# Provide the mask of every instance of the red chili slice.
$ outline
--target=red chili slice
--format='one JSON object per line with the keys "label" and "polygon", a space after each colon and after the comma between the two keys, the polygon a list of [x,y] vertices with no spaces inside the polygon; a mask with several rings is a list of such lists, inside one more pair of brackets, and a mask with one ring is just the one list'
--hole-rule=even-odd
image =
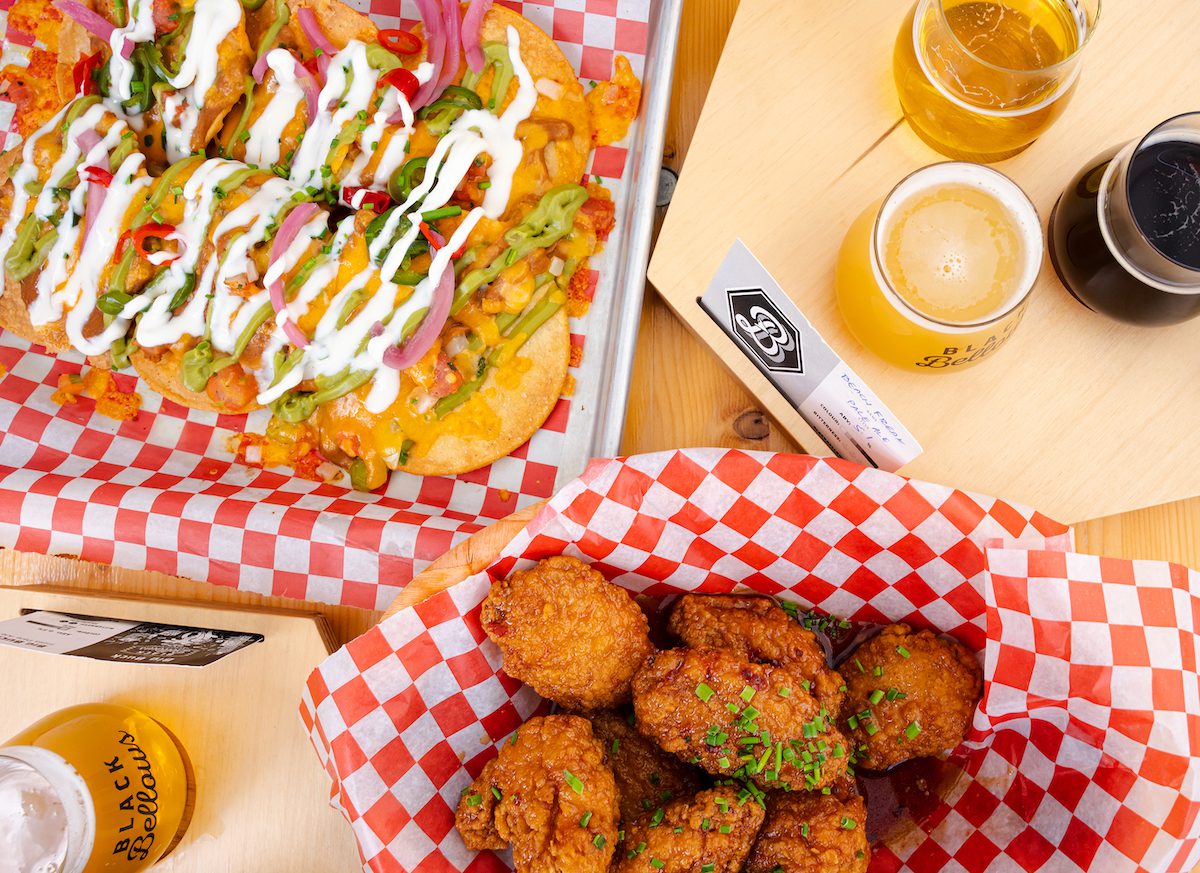
{"label": "red chili slice", "polygon": [[[154,254],[163,253],[151,251],[146,248],[146,243],[151,239],[157,239],[161,241],[176,230],[174,225],[151,222],[140,226],[131,232],[134,245],[139,255],[144,258]],[[178,258],[179,254],[174,254],[171,258],[163,263],[169,263]]]}
{"label": "red chili slice", "polygon": [[342,189],[342,196],[343,202],[354,208],[354,200],[359,191],[365,192],[362,197],[358,208],[369,208],[378,213],[387,209],[391,203],[391,198],[386,192],[369,190],[362,187],[347,186]]}
{"label": "red chili slice", "polygon": [[87,182],[99,184],[105,188],[109,187],[113,179],[113,174],[104,168],[92,165],[89,165],[82,168],[81,175]]}
{"label": "red chili slice", "polygon": [[411,102],[420,86],[419,82],[412,72],[404,68],[396,68],[383,75],[381,81],[396,88]]}
{"label": "red chili slice", "polygon": [[97,88],[93,77],[93,73],[99,65],[102,52],[98,51],[90,55],[83,56],[75,64],[72,72],[75,93],[88,95],[96,92]]}
{"label": "red chili slice", "polygon": [[396,54],[407,55],[414,55],[419,53],[423,46],[423,40],[411,32],[399,29],[381,29],[378,34],[378,41],[380,45]]}
{"label": "red chili slice", "polygon": [[428,223],[422,221],[419,226],[422,234],[429,243],[431,249],[436,252],[445,245],[445,241],[432,229]]}

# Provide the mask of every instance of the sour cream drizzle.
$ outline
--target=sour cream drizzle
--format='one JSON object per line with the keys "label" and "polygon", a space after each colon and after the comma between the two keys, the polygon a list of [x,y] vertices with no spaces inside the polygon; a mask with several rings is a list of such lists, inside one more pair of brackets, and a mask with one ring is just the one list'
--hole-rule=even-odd
{"label": "sour cream drizzle", "polygon": [[[178,72],[168,82],[175,91],[162,97],[162,117],[167,155],[172,163],[192,153],[193,141],[207,94],[214,84],[219,73],[220,45],[244,20],[240,0],[197,0],[193,6],[191,29]],[[132,61],[122,56],[122,48],[128,43],[133,46],[154,41],[156,33],[152,0],[133,0],[129,24],[114,30],[110,38],[111,57],[108,63],[111,83],[109,98],[114,104],[132,99],[135,68]]]}
{"label": "sour cream drizzle", "polygon": [[[520,37],[515,28],[508,27],[508,47],[519,87],[516,96],[500,118],[484,110],[468,111],[461,116],[439,142],[428,164],[424,179],[392,214],[369,248],[369,267],[354,277],[323,314],[300,361],[285,377],[259,394],[259,403],[270,403],[304,380],[335,376],[348,370],[372,373],[373,383],[366,400],[368,412],[383,413],[399,397],[400,373],[382,364],[385,351],[400,342],[406,323],[419,312],[429,309],[433,294],[445,271],[453,268],[452,257],[484,216],[495,219],[503,215],[511,194],[513,177],[523,157],[523,146],[516,136],[517,126],[531,115],[538,96],[531,76],[520,56]],[[476,158],[486,152],[492,156],[488,187],[483,206],[470,211],[443,248],[433,256],[428,275],[405,297],[395,278],[420,231],[421,213],[445,206],[461,185]],[[330,279],[318,267],[301,288],[289,308],[292,317],[299,317],[299,301],[313,299]],[[379,288],[342,327],[337,325],[345,301],[355,292],[368,286],[377,279]],[[355,71],[351,91],[359,79],[353,43],[333,60],[321,102],[325,106],[342,56],[349,53],[350,68]],[[303,167],[299,156],[292,175],[299,185],[311,178],[312,154],[306,154]],[[320,149],[319,141],[333,142],[327,131],[316,137],[313,129],[306,136],[302,153],[314,141],[313,155]],[[384,256],[384,252],[406,217],[410,226]],[[282,348],[278,327],[271,345]],[[383,324],[383,331],[372,337],[376,324]]]}
{"label": "sour cream drizzle", "polygon": [[[84,246],[79,246],[88,187],[82,180],[71,192],[65,214],[56,223],[58,237],[40,274],[30,317],[40,326],[63,318],[72,345],[87,354],[102,354],[127,332],[130,322],[139,315],[133,338],[142,347],[170,346],[186,336],[208,338],[217,352],[230,353],[269,300],[268,286],[296,270],[317,239],[329,237],[326,212],[315,215],[261,279],[262,290],[247,298],[233,291],[258,278],[250,252],[273,233],[283,208],[306,189],[334,187],[329,165],[336,142],[358,141],[359,151],[341,184],[359,185],[370,168],[371,187],[381,188],[405,160],[415,121],[411,106],[397,88],[384,88],[380,105],[375,105],[379,74],[368,62],[365,43],[352,40],[330,63],[317,114],[296,153],[289,178],[260,181],[245,201],[214,222],[223,185],[247,165],[222,159],[205,160],[182,183],[183,215],[173,235],[182,250],[97,336],[85,337],[82,330],[96,312],[100,276],[118,248],[120,235],[140,193],[152,183],[137,151],[120,163]],[[282,323],[299,321],[337,278],[347,244],[356,232],[354,214],[342,220],[273,326],[263,358],[259,402],[270,403],[303,381],[353,372],[368,373],[374,379],[365,404],[372,413],[382,413],[399,397],[400,373],[382,364],[385,352],[402,341],[405,326],[430,308],[432,295],[481,218],[499,219],[506,209],[524,150],[515,130],[532,113],[539,92],[520,56],[520,33],[508,27],[508,49],[519,88],[500,118],[485,110],[466,110],[438,142],[422,181],[390,215],[384,229],[368,248],[368,263],[330,300],[297,364],[273,385],[274,358],[290,346]],[[132,97],[133,65],[120,54],[125,41],[146,42],[155,37],[151,0],[133,0],[130,23],[113,31],[110,103],[90,107],[64,132],[62,151],[31,211],[47,221],[60,209],[52,186],[77,166],[108,166],[108,157],[134,122],[115,105]],[[242,20],[239,0],[196,0],[192,41],[163,104],[171,162],[186,157],[204,98],[218,76],[218,46]],[[468,213],[444,246],[433,252],[428,275],[410,289],[394,281],[420,232],[421,214],[447,205],[477,159],[485,153],[492,157],[484,203]],[[279,133],[305,100],[290,53],[278,48],[267,56],[277,84],[265,109],[248,131],[246,160],[262,167],[279,161]],[[36,147],[44,136],[57,135],[66,107],[24,143],[22,164],[13,175],[13,205],[0,236],[0,258],[7,252],[30,205],[26,186],[37,182]],[[80,153],[78,136],[108,119],[108,131],[86,156]],[[344,324],[338,323],[352,298],[373,291]],[[194,285],[182,306],[170,307],[194,276]],[[423,83],[433,74],[431,66],[423,63],[416,76]],[[388,123],[399,112],[401,124]],[[405,218],[406,231],[395,239]],[[357,127],[352,138],[342,132]]]}
{"label": "sour cream drizzle", "polygon": [[296,60],[286,49],[276,48],[267,53],[267,64],[273,73],[276,88],[259,117],[248,129],[249,136],[245,146],[245,161],[249,164],[265,168],[275,164],[280,159],[280,144],[283,130],[294,117],[298,108],[305,105],[304,89],[299,85],[295,72]]}

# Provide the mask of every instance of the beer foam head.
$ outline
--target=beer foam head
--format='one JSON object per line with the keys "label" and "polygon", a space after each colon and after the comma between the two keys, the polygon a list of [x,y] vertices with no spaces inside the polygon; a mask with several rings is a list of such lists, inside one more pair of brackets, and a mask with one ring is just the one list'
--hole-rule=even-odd
{"label": "beer foam head", "polygon": [[68,824],[62,800],[49,781],[30,765],[12,758],[0,756],[0,873],[59,873],[64,870],[68,845]]}
{"label": "beer foam head", "polygon": [[873,260],[882,278],[883,270],[877,254],[889,234],[898,214],[918,195],[953,186],[966,186],[984,193],[1012,220],[1022,243],[1022,257],[1019,280],[1015,282],[1010,296],[979,322],[984,323],[1011,310],[1030,292],[1040,272],[1042,261],[1044,241],[1040,218],[1035,207],[1023,190],[1004,174],[983,165],[963,162],[946,162],[929,166],[915,172],[899,183],[883,203],[875,225]]}
{"label": "beer foam head", "polygon": [[81,873],[92,854],[95,829],[95,812],[90,795],[79,773],[61,756],[42,748],[30,746],[9,746],[0,748],[0,873]]}

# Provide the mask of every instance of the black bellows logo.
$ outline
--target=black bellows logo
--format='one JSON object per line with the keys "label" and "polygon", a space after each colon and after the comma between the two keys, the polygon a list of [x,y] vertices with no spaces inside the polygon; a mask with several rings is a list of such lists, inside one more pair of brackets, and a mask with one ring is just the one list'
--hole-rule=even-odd
{"label": "black bellows logo", "polygon": [[803,363],[799,332],[761,288],[727,290],[731,321],[734,330],[743,343],[769,371],[803,373]]}

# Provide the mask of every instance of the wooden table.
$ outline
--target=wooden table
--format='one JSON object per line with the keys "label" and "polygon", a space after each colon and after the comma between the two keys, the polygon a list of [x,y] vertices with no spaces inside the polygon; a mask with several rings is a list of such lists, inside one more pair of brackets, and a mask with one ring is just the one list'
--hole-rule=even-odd
{"label": "wooden table", "polygon": [[[800,449],[781,433],[715,357],[705,351],[651,290],[647,292],[622,452],[630,454],[683,447],[720,446],[773,451],[796,451]],[[6,584],[52,583],[56,585],[198,601],[309,609],[324,614],[339,641],[347,641],[377,623],[381,613],[263,596],[154,573],[80,564],[70,559],[0,551],[0,579]],[[737,5],[737,0],[686,0],[665,155],[665,165],[677,170],[682,166],[690,139]],[[1171,560],[1200,567],[1200,498],[1076,525],[1079,549],[1119,557]]]}
{"label": "wooden table", "polygon": [[[703,349],[651,290],[644,306],[627,423],[622,451],[629,454],[684,447],[719,446],[772,451],[796,451],[800,449],[783,435],[715,358]],[[324,615],[339,642],[346,642],[377,623],[382,613],[262,596],[155,573],[79,563],[73,559],[0,551],[0,582],[7,585],[45,583],[66,587],[186,600],[311,610]],[[678,171],[681,166],[736,7],[738,0],[686,0],[665,158],[666,165]],[[1076,525],[1079,550],[1121,557],[1170,560],[1200,567],[1200,502],[1200,498]]]}

